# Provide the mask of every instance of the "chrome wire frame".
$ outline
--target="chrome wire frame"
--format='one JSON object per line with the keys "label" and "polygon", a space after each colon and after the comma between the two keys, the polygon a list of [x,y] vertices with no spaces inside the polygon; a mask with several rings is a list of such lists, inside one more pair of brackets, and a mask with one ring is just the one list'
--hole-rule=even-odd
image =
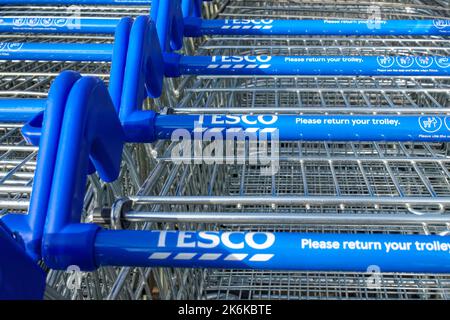
{"label": "chrome wire frame", "polygon": [[[138,193],[131,198],[134,207],[121,218],[132,226],[141,229],[213,230],[259,230],[289,232],[419,234],[450,234],[450,162],[448,145],[444,143],[356,142],[280,142],[278,173],[272,176],[260,176],[260,166],[236,159],[234,163],[202,163],[205,159],[194,159],[184,163],[172,155],[175,141],[158,155],[158,163]],[[425,77],[229,76],[191,76],[183,78],[179,90],[180,100],[173,111],[177,113],[386,114],[448,114],[450,105],[450,79],[443,77]],[[158,288],[158,297],[164,299],[450,299],[450,276],[442,274],[379,273],[380,285],[374,288],[367,285],[372,274],[368,272],[295,272],[246,270],[154,268],[152,273]],[[449,55],[450,41],[441,37],[309,37],[207,36],[194,53],[200,55],[405,55],[422,54]],[[369,6],[379,4],[383,19],[432,19],[450,16],[447,3],[417,1],[361,2],[339,1],[286,1],[230,0],[220,3],[218,18],[238,19],[243,18],[303,19],[314,18],[365,18]]]}

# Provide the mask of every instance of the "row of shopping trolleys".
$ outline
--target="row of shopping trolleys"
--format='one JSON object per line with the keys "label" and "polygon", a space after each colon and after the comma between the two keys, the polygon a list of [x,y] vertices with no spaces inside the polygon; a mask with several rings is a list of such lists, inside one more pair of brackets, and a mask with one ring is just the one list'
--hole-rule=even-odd
{"label": "row of shopping trolleys", "polygon": [[[16,234],[4,241],[15,260],[2,263],[4,269],[14,273],[19,262],[28,278],[10,277],[15,284],[5,296],[19,294],[22,285],[33,283],[36,290],[27,291],[34,297],[42,295],[43,272],[35,263],[42,260],[49,269],[65,270],[71,265],[89,271],[105,266],[205,268],[366,272],[373,265],[383,272],[448,273],[450,245],[446,212],[449,199],[441,189],[447,188],[446,143],[450,137],[450,119],[442,112],[448,104],[448,53],[438,45],[430,49],[434,54],[392,54],[391,48],[378,55],[272,55],[280,48],[254,49],[255,55],[239,54],[239,46],[226,46],[226,36],[250,36],[237,41],[251,41],[251,37],[299,36],[303,35],[414,36],[445,37],[450,30],[449,19],[392,21],[346,20],[331,23],[327,20],[289,21],[270,20],[202,19],[199,1],[152,1],[150,14],[128,18],[70,18],[58,25],[56,17],[2,16],[1,31],[6,32],[1,46],[3,77],[0,119],[6,131],[2,139],[13,143],[3,148],[7,172],[2,175],[3,234]],[[252,132],[280,142],[270,160],[278,162],[270,174],[262,175],[259,166],[217,164],[194,169],[188,165],[180,176],[174,173],[184,167],[178,162],[171,164],[176,143],[164,143],[181,130],[195,138],[198,133],[210,132],[223,139],[230,132]],[[432,225],[436,230],[427,235],[407,234],[337,232],[308,232],[295,226],[330,224],[343,225]],[[188,38],[206,36],[217,36],[194,52],[195,44],[180,53]],[[320,93],[320,105],[339,99],[344,102],[339,111],[318,107],[312,95]],[[160,160],[144,183],[146,157],[157,154]],[[353,105],[356,99],[351,83],[361,80],[366,87],[357,90],[367,108]],[[381,115],[372,104],[373,93],[391,103]],[[413,105],[403,116],[395,106],[397,101]],[[110,225],[109,229],[86,221],[86,211],[92,211],[92,221]],[[112,185],[106,192],[97,176]],[[171,174],[161,175],[168,165],[175,165]],[[183,95],[178,105],[173,99],[182,89]],[[36,147],[25,145],[18,135],[19,128],[25,140]],[[358,116],[345,110],[362,108]],[[218,45],[209,50],[208,43],[216,41]],[[215,102],[225,108],[207,107]],[[222,48],[222,54],[206,54]],[[52,1],[29,1],[36,5]],[[264,230],[260,225],[279,226]],[[324,81],[324,87],[316,88],[318,81]],[[82,72],[102,77],[81,76]],[[24,159],[7,159],[25,154]],[[129,227],[135,222],[141,231]],[[86,37],[91,32],[104,34]],[[169,185],[179,179],[178,187]],[[421,110],[419,103],[429,103]]]}

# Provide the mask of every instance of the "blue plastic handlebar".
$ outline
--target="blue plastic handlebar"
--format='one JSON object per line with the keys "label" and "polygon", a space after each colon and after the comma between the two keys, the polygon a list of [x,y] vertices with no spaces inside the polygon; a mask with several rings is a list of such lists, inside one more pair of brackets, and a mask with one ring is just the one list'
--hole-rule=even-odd
{"label": "blue plastic handlebar", "polygon": [[114,231],[100,230],[95,241],[95,257],[97,265],[156,267],[154,266],[180,267],[283,270],[338,271],[350,271],[367,272],[375,265],[383,272],[405,272],[450,273],[450,236],[442,236],[367,234],[340,234],[248,232],[228,232],[206,231],[202,232],[180,231]]}
{"label": "blue plastic handlebar", "polygon": [[114,33],[116,26],[121,19],[108,19],[61,17],[25,17],[19,16],[17,17],[0,17],[0,32],[22,32],[45,33],[105,33],[110,34]]}
{"label": "blue plastic handlebar", "polygon": [[368,35],[389,36],[410,35],[414,36],[425,35],[450,35],[450,20],[353,20],[346,19],[342,20],[335,19],[331,20],[298,20],[244,19],[222,20],[218,19],[212,20],[206,20],[199,18],[187,18],[185,21],[185,36],[218,35],[258,35],[262,36],[279,35],[290,35],[294,36],[311,35],[359,36]]}

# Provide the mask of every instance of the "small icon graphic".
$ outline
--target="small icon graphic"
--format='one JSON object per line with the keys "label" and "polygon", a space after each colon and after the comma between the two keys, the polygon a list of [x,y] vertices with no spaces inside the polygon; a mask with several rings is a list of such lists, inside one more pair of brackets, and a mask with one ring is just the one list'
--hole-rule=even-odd
{"label": "small icon graphic", "polygon": [[439,19],[437,20],[433,20],[433,23],[436,28],[441,29],[445,28],[450,26],[450,20]]}
{"label": "small icon graphic", "polygon": [[450,131],[450,117],[448,116],[447,115],[444,119],[444,123],[447,129]]}
{"label": "small icon graphic", "polygon": [[28,18],[27,21],[27,25],[32,27],[37,25],[39,24],[39,20],[41,19],[38,18]]}
{"label": "small icon graphic", "polygon": [[5,42],[0,42],[0,50],[4,50],[7,45]]}
{"label": "small icon graphic", "polygon": [[386,68],[390,67],[394,64],[395,60],[393,57],[387,56],[380,56],[382,57],[377,57],[377,61],[380,66]]}
{"label": "small icon graphic", "polygon": [[69,19],[63,18],[59,18],[55,19],[55,22],[54,22],[56,26],[61,27],[66,25],[68,20]]}
{"label": "small icon graphic", "polygon": [[42,18],[41,23],[43,26],[47,27],[51,25],[52,25],[53,21],[53,19],[51,18]]}
{"label": "small icon graphic", "polygon": [[414,58],[413,57],[405,56],[401,56],[396,58],[397,62],[397,63],[400,67],[407,68],[411,66],[414,62]]}
{"label": "small icon graphic", "polygon": [[423,116],[419,118],[419,124],[423,131],[430,133],[436,132],[437,131],[441,128],[442,124],[442,120],[438,117],[432,116]]}
{"label": "small icon graphic", "polygon": [[450,65],[450,59],[447,57],[435,57],[436,64],[440,67],[443,68],[448,68]]}
{"label": "small icon graphic", "polygon": [[25,18],[19,17],[15,18],[13,20],[13,25],[18,26],[23,26],[25,23]]}
{"label": "small icon graphic", "polygon": [[18,51],[22,48],[23,44],[24,43],[8,43],[8,47],[7,45],[9,51]]}
{"label": "small icon graphic", "polygon": [[431,66],[433,62],[433,58],[432,57],[424,56],[419,56],[417,57],[416,58],[416,62],[419,66],[423,68],[427,68]]}

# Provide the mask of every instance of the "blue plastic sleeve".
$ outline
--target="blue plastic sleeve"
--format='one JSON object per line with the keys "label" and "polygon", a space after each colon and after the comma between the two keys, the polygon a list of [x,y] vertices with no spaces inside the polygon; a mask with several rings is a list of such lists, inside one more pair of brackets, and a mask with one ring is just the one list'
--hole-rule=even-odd
{"label": "blue plastic sleeve", "polygon": [[97,265],[120,266],[141,266],[150,267],[157,266],[180,267],[223,268],[285,270],[355,271],[369,271],[375,264],[381,272],[405,272],[450,273],[450,237],[440,236],[369,234],[336,234],[241,232],[224,232],[208,231],[202,232],[160,231],[109,231],[103,230],[98,232],[95,243],[95,257]]}
{"label": "blue plastic sleeve", "polygon": [[0,99],[0,122],[25,122],[30,120],[38,113],[44,110],[46,105],[46,99]]}
{"label": "blue plastic sleeve", "polygon": [[106,33],[110,34],[114,33],[115,28],[119,21],[119,19],[98,19],[84,18],[80,19],[59,17],[0,17],[0,32],[22,32],[45,33]]}
{"label": "blue plastic sleeve", "polygon": [[337,19],[329,20],[261,20],[237,19],[235,20],[201,20],[199,31],[201,35],[341,35],[345,36],[350,35],[450,35],[450,20],[341,20]]}
{"label": "blue plastic sleeve", "polygon": [[0,60],[35,60],[58,61],[111,61],[112,55],[112,44],[94,44],[44,43],[24,43],[4,42],[0,44]]}
{"label": "blue plastic sleeve", "polygon": [[209,75],[365,75],[369,76],[382,75],[425,75],[444,76],[449,74],[450,58],[445,56],[350,56],[181,56],[178,66],[182,74]]}
{"label": "blue plastic sleeve", "polygon": [[431,115],[417,116],[387,116],[378,115],[374,116],[320,115],[307,115],[301,116],[289,115],[158,115],[154,123],[155,136],[159,139],[171,139],[176,129],[185,130],[193,135],[194,131],[202,133],[213,128],[215,132],[225,136],[230,133],[229,128],[240,128],[244,132],[261,135],[263,133],[269,135],[278,130],[279,140],[290,141],[379,141],[417,141],[446,142],[450,141],[450,116],[435,116]]}

